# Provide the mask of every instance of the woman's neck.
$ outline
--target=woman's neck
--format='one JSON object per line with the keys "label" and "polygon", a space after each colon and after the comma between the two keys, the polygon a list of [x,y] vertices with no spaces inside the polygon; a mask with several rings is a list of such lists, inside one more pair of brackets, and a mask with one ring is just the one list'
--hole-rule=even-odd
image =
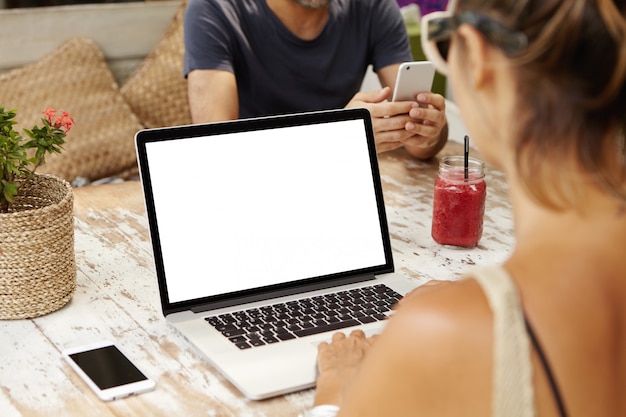
{"label": "woman's neck", "polygon": [[582,180],[576,182],[580,187],[584,187],[581,199],[576,206],[559,210],[547,208],[532,199],[516,178],[509,175],[510,194],[515,218],[516,251],[541,250],[558,247],[575,256],[575,252],[584,252],[589,260],[596,255],[603,258],[612,257],[626,267],[626,258],[623,251],[626,246],[626,204],[599,190],[588,181]]}

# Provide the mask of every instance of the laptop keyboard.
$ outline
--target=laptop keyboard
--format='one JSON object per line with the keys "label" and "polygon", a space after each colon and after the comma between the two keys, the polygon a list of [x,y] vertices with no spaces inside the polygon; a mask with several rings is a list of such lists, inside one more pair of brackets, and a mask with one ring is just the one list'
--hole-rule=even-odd
{"label": "laptop keyboard", "polygon": [[354,289],[266,306],[221,315],[205,317],[205,320],[240,349],[244,349],[317,334],[387,319],[393,305],[399,301],[402,296],[384,284],[378,284],[373,286]]}

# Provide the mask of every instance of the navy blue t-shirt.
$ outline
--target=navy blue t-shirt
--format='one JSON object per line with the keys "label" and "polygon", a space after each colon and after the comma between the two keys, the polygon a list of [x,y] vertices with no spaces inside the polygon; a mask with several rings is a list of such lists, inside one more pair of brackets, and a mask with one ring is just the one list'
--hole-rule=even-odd
{"label": "navy blue t-shirt", "polygon": [[239,118],[338,108],[343,108],[359,90],[367,67],[371,64],[375,70],[389,65],[412,60],[406,30],[396,0],[331,0],[328,21],[320,36],[310,41],[299,39],[289,31],[269,8],[264,0],[189,0],[185,16],[185,48],[184,75],[195,69],[217,69],[233,72],[236,76],[239,99]]}

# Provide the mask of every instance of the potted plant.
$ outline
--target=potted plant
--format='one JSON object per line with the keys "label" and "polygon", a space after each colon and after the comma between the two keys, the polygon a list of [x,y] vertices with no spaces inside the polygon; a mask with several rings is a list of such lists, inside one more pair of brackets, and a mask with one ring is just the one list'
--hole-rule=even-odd
{"label": "potted plant", "polygon": [[62,151],[66,135],[75,123],[68,113],[49,108],[44,111],[40,126],[24,130],[26,138],[14,129],[16,112],[0,106],[0,319],[16,319],[40,316],[59,309],[71,299],[76,285],[76,270],[74,254],[73,201],[72,189],[68,182],[54,176],[35,173],[36,169],[45,163],[45,155]]}

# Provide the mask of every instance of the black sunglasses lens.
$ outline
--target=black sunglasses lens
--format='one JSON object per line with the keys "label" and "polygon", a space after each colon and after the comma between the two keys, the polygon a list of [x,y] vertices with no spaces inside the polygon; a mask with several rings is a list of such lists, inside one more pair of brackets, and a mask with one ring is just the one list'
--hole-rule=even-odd
{"label": "black sunglasses lens", "polygon": [[438,40],[436,43],[437,48],[442,58],[446,61],[448,60],[448,55],[450,44],[450,39],[446,39],[442,40]]}

